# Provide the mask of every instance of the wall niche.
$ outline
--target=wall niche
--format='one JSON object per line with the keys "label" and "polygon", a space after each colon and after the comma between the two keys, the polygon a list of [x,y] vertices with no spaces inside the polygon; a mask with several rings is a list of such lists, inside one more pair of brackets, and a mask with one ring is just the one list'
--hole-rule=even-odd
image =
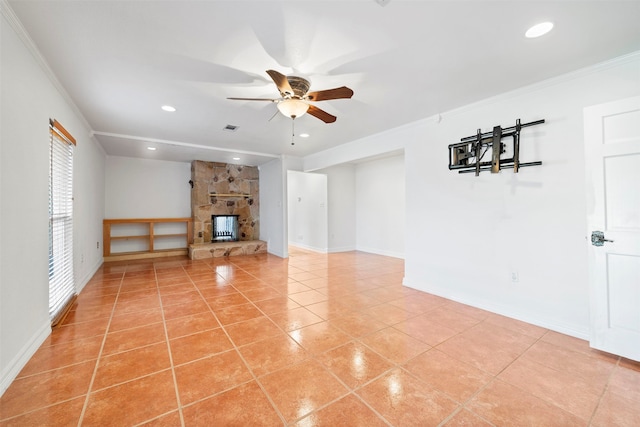
{"label": "wall niche", "polygon": [[258,167],[196,160],[191,164],[191,178],[193,185],[191,192],[191,206],[194,230],[194,243],[210,243],[212,234],[211,215],[239,215],[239,240],[244,241],[257,240],[259,236],[259,172]]}

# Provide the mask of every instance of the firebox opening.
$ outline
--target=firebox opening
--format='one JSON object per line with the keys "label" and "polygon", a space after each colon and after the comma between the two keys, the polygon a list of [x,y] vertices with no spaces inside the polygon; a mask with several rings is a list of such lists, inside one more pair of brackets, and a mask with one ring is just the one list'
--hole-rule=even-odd
{"label": "firebox opening", "polygon": [[238,232],[239,228],[238,223],[238,219],[239,215],[212,215],[212,237],[211,242],[234,241],[238,241]]}

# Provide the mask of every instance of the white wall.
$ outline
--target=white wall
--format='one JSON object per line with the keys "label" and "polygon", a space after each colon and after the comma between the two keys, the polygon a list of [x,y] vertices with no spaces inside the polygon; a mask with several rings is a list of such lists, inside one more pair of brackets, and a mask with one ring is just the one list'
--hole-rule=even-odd
{"label": "white wall", "polygon": [[316,171],[316,173],[321,173],[327,175],[327,206],[328,228],[328,252],[338,252],[351,251],[356,249],[356,182],[355,165],[349,164],[344,164]]}
{"label": "white wall", "polygon": [[4,391],[51,331],[48,313],[48,181],[49,159],[49,119],[56,119],[78,140],[74,155],[74,272],[77,290],[82,288],[102,262],[102,253],[95,243],[101,242],[104,205],[104,155],[97,143],[89,137],[89,128],[63,94],[39,57],[21,38],[20,28],[11,12],[1,3],[2,15],[0,22],[0,61],[2,68],[0,75],[0,331],[0,394]]}
{"label": "white wall", "polygon": [[[313,171],[327,176],[328,252],[336,252],[356,250],[402,258],[404,254],[405,218],[405,176],[403,155],[394,154],[381,159],[365,161],[354,164],[343,164]],[[289,239],[293,244],[298,244],[291,234],[291,228]],[[290,198],[290,204],[295,202]]]}
{"label": "white wall", "polygon": [[[191,189],[189,182],[191,178],[191,163],[112,156],[108,156],[106,162],[105,197],[105,218],[179,218],[192,216],[190,203]],[[111,242],[111,254],[148,250],[148,241],[143,239],[115,240]],[[111,235],[148,235],[148,224],[128,224],[126,225],[112,225]],[[183,237],[156,239],[154,243],[154,249],[182,248],[187,246]],[[185,223],[166,224],[155,224],[154,232],[158,234],[175,234],[186,233]]]}
{"label": "white wall", "polygon": [[190,204],[191,190],[189,182],[191,178],[191,163],[158,160],[108,156],[106,161],[105,218],[151,218],[191,217],[191,208]]}
{"label": "white wall", "polygon": [[[405,149],[406,197],[405,285],[420,289],[575,336],[588,338],[589,324],[587,281],[586,196],[591,189],[586,188],[583,139],[583,107],[640,94],[640,52],[477,103],[442,115],[442,121],[430,118],[304,158],[305,170],[323,168],[380,153],[385,147]],[[449,172],[447,146],[475,132],[478,127],[488,132],[494,125],[511,126],[518,117],[527,122],[544,118],[548,123],[523,130],[521,144],[521,161],[543,161],[543,166],[524,168],[517,174],[506,170],[497,175],[483,173],[480,177]],[[512,272],[518,272],[519,282],[511,282]]]}
{"label": "white wall", "polygon": [[327,245],[328,237],[327,208],[327,176],[323,174],[287,171],[288,240],[289,244],[316,251],[326,253],[328,249]]}
{"label": "white wall", "polygon": [[74,251],[74,270],[78,293],[91,278],[103,261],[103,238],[102,223],[105,207],[104,201],[105,177],[105,154],[100,145],[95,140],[90,140],[81,133],[87,133],[80,123],[73,125],[81,139],[77,137],[63,121],[62,124],[79,140],[74,150],[74,178],[73,182],[74,190],[74,235],[73,239]]}
{"label": "white wall", "polygon": [[356,189],[356,233],[357,249],[361,251],[402,258],[404,257],[405,245],[405,179],[404,156],[394,156],[357,164],[355,185]]}
{"label": "white wall", "polygon": [[260,240],[267,241],[268,252],[283,258],[288,257],[287,240],[287,220],[286,197],[285,184],[286,186],[286,170],[284,169],[282,157],[259,166],[260,192]]}
{"label": "white wall", "polygon": [[260,192],[260,240],[266,241],[268,246],[268,252],[283,258],[288,258],[288,223],[287,200],[287,170],[302,170],[302,158],[282,155],[278,158],[259,166]]}

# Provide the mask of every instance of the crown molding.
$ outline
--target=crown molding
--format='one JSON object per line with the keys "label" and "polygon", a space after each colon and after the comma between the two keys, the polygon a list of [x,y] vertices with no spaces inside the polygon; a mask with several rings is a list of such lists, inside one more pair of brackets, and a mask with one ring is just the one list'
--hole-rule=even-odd
{"label": "crown molding", "polygon": [[17,16],[7,1],[8,0],[0,0],[0,12],[17,35],[45,74],[49,79],[55,88],[70,107],[74,113],[83,124],[90,135],[93,132],[91,126],[66,90],[60,82],[48,63],[39,50],[37,46],[26,30]]}
{"label": "crown molding", "polygon": [[97,131],[92,131],[91,136],[103,136],[121,139],[126,139],[154,143],[170,145],[204,150],[225,152],[273,158],[277,158],[280,156],[274,154],[250,151],[203,145],[189,143],[177,141],[160,139],[155,138],[131,135]]}

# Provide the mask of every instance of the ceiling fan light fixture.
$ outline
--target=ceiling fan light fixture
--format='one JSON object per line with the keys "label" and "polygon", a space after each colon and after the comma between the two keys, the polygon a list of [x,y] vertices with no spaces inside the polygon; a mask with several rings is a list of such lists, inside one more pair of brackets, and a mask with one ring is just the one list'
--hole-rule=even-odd
{"label": "ceiling fan light fixture", "polygon": [[293,119],[299,117],[303,115],[307,112],[309,108],[309,104],[301,100],[297,99],[286,99],[279,102],[277,105],[278,110],[284,115]]}

